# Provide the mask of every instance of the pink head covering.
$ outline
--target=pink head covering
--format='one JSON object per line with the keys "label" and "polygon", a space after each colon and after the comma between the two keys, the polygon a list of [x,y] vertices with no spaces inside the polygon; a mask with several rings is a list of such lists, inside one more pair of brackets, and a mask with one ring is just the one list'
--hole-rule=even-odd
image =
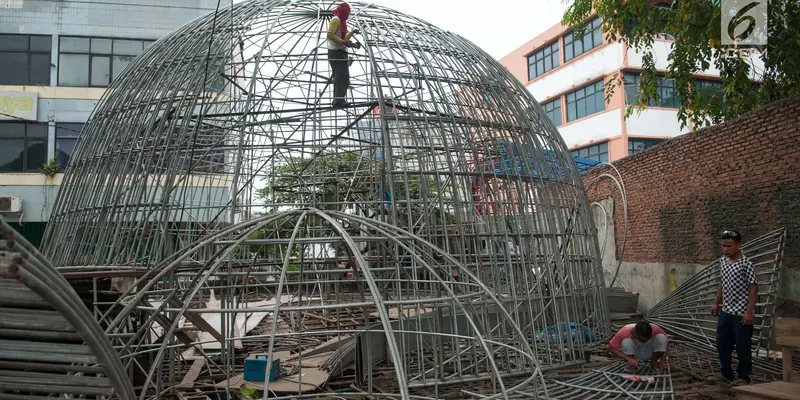
{"label": "pink head covering", "polygon": [[346,37],[347,33],[347,27],[346,22],[351,10],[349,4],[345,2],[341,2],[333,12],[333,15],[339,17],[341,24],[341,30],[342,38]]}

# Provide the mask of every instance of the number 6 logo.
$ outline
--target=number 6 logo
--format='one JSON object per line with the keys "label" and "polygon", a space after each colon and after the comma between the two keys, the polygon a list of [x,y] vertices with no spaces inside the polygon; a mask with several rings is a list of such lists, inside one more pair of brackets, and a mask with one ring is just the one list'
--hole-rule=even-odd
{"label": "number 6 logo", "polygon": [[721,34],[722,44],[727,45],[765,45],[767,40],[766,36],[767,32],[767,0],[721,0]]}
{"label": "number 6 logo", "polygon": [[[733,40],[737,40],[746,39],[755,30],[756,24],[756,18],[750,15],[744,15],[760,4],[757,2],[752,2],[742,8],[736,13],[728,24],[727,28],[729,37]],[[748,23],[747,27],[743,32],[738,35],[735,35],[736,28],[744,22]]]}

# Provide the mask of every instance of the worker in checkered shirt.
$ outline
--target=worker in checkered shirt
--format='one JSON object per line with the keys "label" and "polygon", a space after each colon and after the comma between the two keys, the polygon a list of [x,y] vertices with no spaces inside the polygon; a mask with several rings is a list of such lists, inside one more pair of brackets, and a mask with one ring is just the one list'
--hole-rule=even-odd
{"label": "worker in checkered shirt", "polygon": [[712,381],[727,382],[733,381],[735,377],[732,367],[732,353],[735,348],[739,359],[735,384],[745,384],[750,383],[750,375],[752,370],[751,355],[751,341],[753,330],[755,306],[758,296],[758,284],[753,263],[744,256],[741,251],[742,235],[736,231],[724,231],[721,238],[723,256],[720,261],[721,282],[711,310],[711,315],[718,316],[716,336],[716,342],[722,373],[721,377],[710,378]]}

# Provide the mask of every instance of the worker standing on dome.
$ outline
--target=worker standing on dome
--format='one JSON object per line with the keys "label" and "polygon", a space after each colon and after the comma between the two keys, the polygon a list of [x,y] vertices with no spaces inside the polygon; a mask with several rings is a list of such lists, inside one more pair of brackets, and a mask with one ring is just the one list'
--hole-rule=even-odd
{"label": "worker standing on dome", "polygon": [[347,105],[345,98],[349,84],[349,65],[347,51],[348,47],[361,48],[360,43],[353,43],[350,39],[352,35],[360,32],[356,29],[349,32],[347,28],[347,22],[350,12],[350,5],[343,1],[333,12],[333,17],[330,22],[327,33],[328,55],[332,71],[332,76],[334,88],[334,94],[333,107],[339,107]]}

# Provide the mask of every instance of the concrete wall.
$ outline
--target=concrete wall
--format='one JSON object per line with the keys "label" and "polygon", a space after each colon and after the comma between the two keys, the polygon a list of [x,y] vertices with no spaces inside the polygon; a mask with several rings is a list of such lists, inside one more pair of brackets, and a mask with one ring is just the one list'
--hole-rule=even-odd
{"label": "concrete wall", "polygon": [[689,127],[681,128],[677,109],[669,109],[654,107],[649,107],[638,113],[633,113],[630,117],[625,120],[627,134],[632,136],[641,137],[652,137],[656,138],[673,137],[690,132]]}
{"label": "concrete wall", "polygon": [[[43,185],[0,185],[0,196],[16,196],[21,197],[23,212],[19,214],[8,214],[4,216],[7,222],[38,222],[47,221],[53,207],[58,192],[59,186],[52,183]],[[42,174],[29,174],[44,178],[47,177]],[[52,182],[55,178],[47,178]]]}
{"label": "concrete wall", "polygon": [[[663,288],[670,287],[674,268],[676,284],[700,265],[708,264],[721,255],[718,237],[724,229],[736,229],[743,233],[745,241],[782,227],[787,229],[788,237],[780,295],[800,300],[800,174],[796,173],[800,165],[800,95],[771,104],[731,121],[684,135],[632,156],[614,162],[614,166],[621,172],[627,190],[629,219],[628,240],[623,258],[622,281],[632,290],[653,298],[640,300],[641,305],[652,305],[666,294]],[[593,202],[613,197],[614,205],[608,207],[613,215],[613,244],[607,251],[613,250],[615,258],[620,256],[623,231],[623,212],[618,190],[611,180],[604,180],[591,188],[588,195]],[[606,169],[598,169],[583,178],[587,185],[601,173],[610,172]]]}
{"label": "concrete wall", "polygon": [[[153,182],[149,184],[145,190],[145,198],[153,198],[162,203],[171,205],[173,210],[168,215],[169,221],[185,221],[204,222],[213,220],[219,212],[226,208],[230,197],[230,184],[224,179],[215,182],[213,187],[203,185],[213,185],[208,181],[198,177],[193,180],[192,185],[184,192],[181,188],[176,188],[169,197],[163,194],[162,186],[157,185]],[[23,212],[18,214],[5,214],[5,219],[9,222],[42,222],[48,220],[53,208],[64,174],[57,174],[52,178],[40,173],[8,173],[0,175],[0,196],[16,196],[22,199]]]}
{"label": "concrete wall", "polygon": [[[653,56],[655,65],[658,70],[666,70],[669,64],[669,57],[674,44],[673,41],[655,40],[653,44]],[[748,55],[749,63],[752,67],[750,73],[751,79],[761,79],[760,75],[764,68],[764,63],[760,56],[753,54]],[[640,52],[633,48],[629,48],[627,54],[627,65],[632,68],[637,69],[641,69],[643,65],[644,52]],[[718,77],[720,73],[719,69],[712,63],[711,63],[708,69],[699,72],[697,75],[714,77]]]}
{"label": "concrete wall", "polygon": [[[615,206],[613,197],[593,201],[592,208],[598,235],[606,284],[611,284],[616,272],[614,287],[620,287],[639,295],[638,302],[639,309],[643,311],[648,310],[669,294],[677,287],[707,266],[703,264],[663,262],[638,262],[624,261],[620,264],[616,253],[617,242],[614,234],[616,230],[614,215]],[[619,237],[620,247],[623,238]]]}
{"label": "concrete wall", "polygon": [[622,121],[620,117],[619,109],[613,109],[600,112],[566,125],[559,128],[559,132],[569,148],[572,148],[578,145],[594,142],[602,143],[603,139],[620,135],[622,131]]}

